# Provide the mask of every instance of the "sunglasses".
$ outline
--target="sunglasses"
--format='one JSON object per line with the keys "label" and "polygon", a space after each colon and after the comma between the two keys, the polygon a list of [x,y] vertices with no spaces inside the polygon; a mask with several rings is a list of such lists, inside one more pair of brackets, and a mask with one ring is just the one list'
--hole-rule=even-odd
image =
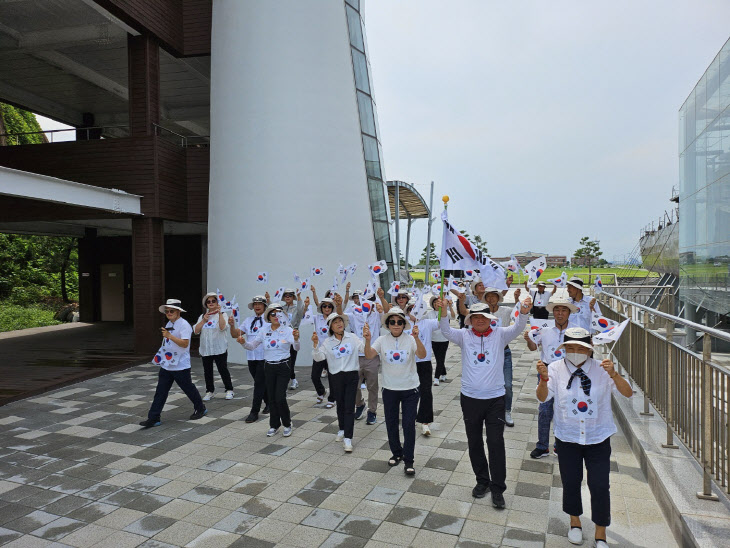
{"label": "sunglasses", "polygon": [[206,304],[215,304],[219,301],[215,300],[208,300],[207,299]]}
{"label": "sunglasses", "polygon": [[389,326],[404,326],[406,322],[404,321],[406,320],[392,320],[388,321],[388,323]]}
{"label": "sunglasses", "polygon": [[334,307],[330,304],[323,304],[322,306],[323,310],[325,308],[332,308]]}
{"label": "sunglasses", "polygon": [[165,314],[171,314],[176,312],[176,310],[172,309],[166,309],[165,312]]}

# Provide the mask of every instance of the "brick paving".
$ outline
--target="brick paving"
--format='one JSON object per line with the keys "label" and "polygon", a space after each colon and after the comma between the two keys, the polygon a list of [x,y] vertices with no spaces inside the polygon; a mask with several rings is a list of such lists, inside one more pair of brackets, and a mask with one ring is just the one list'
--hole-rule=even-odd
{"label": "brick paving", "polygon": [[[405,477],[401,467],[389,468],[387,437],[380,410],[376,427],[356,421],[353,454],[346,454],[334,439],[337,429],[335,411],[316,405],[308,368],[297,368],[301,388],[289,394],[294,426],[293,436],[266,438],[267,420],[245,425],[252,387],[246,366],[232,366],[237,398],[224,401],[222,386],[208,406],[210,414],[198,422],[187,421],[192,407],[180,390],[173,389],[160,427],[142,431],[136,423],[145,417],[156,383],[156,367],[145,365],[89,380],[40,396],[8,404],[0,409],[0,544],[10,546],[134,547],[201,546],[297,546],[302,547],[471,546],[567,546],[567,518],[562,512],[560,479],[555,455],[536,461],[529,458],[537,433],[533,367],[537,354],[528,352],[520,337],[512,343],[515,377],[514,428],[506,428],[507,462],[507,510],[494,510],[489,496],[476,501],[470,494],[474,484],[458,399],[460,383],[459,349],[450,347],[447,365],[450,381],[434,388],[435,421],[432,436],[416,438],[416,477]],[[676,546],[668,526],[621,431],[613,439],[611,487],[613,525],[608,529],[610,546]],[[194,380],[203,387],[201,360],[194,360]],[[583,521],[586,539],[592,539],[594,528],[585,515]],[[590,507],[586,486],[583,505]]]}

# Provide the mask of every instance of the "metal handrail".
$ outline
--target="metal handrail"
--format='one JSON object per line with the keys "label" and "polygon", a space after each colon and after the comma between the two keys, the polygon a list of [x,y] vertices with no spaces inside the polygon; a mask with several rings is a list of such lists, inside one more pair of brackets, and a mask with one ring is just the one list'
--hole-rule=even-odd
{"label": "metal handrail", "polygon": [[683,325],[725,341],[730,343],[730,333],[712,328],[669,314],[660,311],[634,302],[623,298],[611,293],[605,292],[606,295],[618,301],[636,308],[643,310],[652,315],[660,317],[671,322]]}

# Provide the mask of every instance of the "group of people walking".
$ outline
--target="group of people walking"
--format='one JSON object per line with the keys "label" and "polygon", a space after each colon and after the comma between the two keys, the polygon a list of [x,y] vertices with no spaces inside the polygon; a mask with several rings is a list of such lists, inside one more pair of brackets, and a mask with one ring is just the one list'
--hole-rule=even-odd
{"label": "group of people walking", "polygon": [[[315,305],[312,379],[319,402],[336,407],[338,426],[337,440],[348,454],[353,451],[354,423],[367,412],[366,424],[377,424],[378,389],[381,393],[392,466],[402,463],[405,475],[415,475],[416,422],[421,423],[421,433],[429,437],[433,414],[432,386],[446,380],[445,357],[449,342],[461,347],[461,402],[471,464],[477,481],[471,494],[478,499],[490,493],[494,508],[505,508],[506,470],[504,426],[512,426],[512,361],[509,343],[523,332],[530,351],[539,350],[536,396],[540,400],[538,445],[530,456],[536,459],[549,454],[549,422],[555,421],[555,446],[564,490],[563,510],[570,515],[569,542],[582,544],[580,489],[585,461],[598,546],[605,546],[605,529],[610,523],[609,471],[610,437],[616,431],[611,412],[611,392],[631,396],[629,384],[615,371],[611,360],[594,360],[590,332],[590,315],[599,311],[596,300],[584,295],[582,279],[568,280],[568,295],[546,294],[542,282],[521,302],[519,288],[515,291],[516,308],[500,307],[505,291],[484,286],[480,279],[471,280],[469,295],[457,292],[457,311],[448,299],[432,294],[428,300],[430,311],[418,320],[412,313],[416,304],[407,291],[400,291],[388,302],[382,289],[368,300],[347,285],[345,297],[329,292],[320,300],[311,287]],[[268,436],[293,434],[291,415],[287,401],[287,388],[297,387],[293,365],[300,347],[299,324],[310,301],[290,290],[284,290],[284,302],[271,302],[267,295],[253,297],[248,305],[254,314],[237,324],[221,310],[215,292],[204,295],[204,312],[192,328],[181,316],[180,302],[171,298],[159,308],[169,320],[162,330],[163,344],[155,359],[161,366],[155,397],[143,427],[159,426],[162,409],[174,381],[194,403],[193,421],[208,413],[204,402],[214,397],[213,364],[217,367],[229,400],[235,395],[227,363],[227,330],[246,349],[249,369],[254,382],[252,407],[246,422],[257,422],[260,413],[269,412]],[[206,387],[204,398],[190,381],[190,340],[193,332],[199,335]],[[536,320],[552,312],[555,327],[545,327],[531,337],[525,329],[531,312]],[[449,321],[462,315],[464,326],[456,330]],[[437,359],[435,377],[431,361],[432,354]],[[328,377],[329,395],[321,380]]]}

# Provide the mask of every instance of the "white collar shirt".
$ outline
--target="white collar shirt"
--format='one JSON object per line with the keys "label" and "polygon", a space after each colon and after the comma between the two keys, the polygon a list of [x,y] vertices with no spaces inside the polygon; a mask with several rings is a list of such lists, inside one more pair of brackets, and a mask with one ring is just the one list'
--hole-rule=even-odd
{"label": "white collar shirt", "polygon": [[[570,299],[573,304],[579,308],[579,312],[571,313],[570,318],[572,319],[576,326],[585,329],[590,333],[594,332],[591,325],[591,320],[593,312],[591,311],[590,306],[591,297],[587,295],[583,295],[582,299],[578,301]],[[598,315],[602,315],[597,301],[594,305],[595,310]]]}
{"label": "white collar shirt", "polygon": [[333,335],[321,340],[320,344],[313,349],[313,358],[318,361],[322,361],[326,360],[330,374],[336,374],[342,372],[359,371],[359,354],[364,351],[364,342],[352,333],[345,331],[343,335],[342,342]]}
{"label": "white collar shirt", "polygon": [[[260,330],[269,328],[269,323],[263,320],[263,316],[258,316],[254,315],[247,318],[241,322],[240,327],[241,331],[249,338],[251,339],[255,338]],[[260,361],[264,359],[264,350],[262,346],[260,346],[253,350],[247,350],[247,360],[252,361]]]}
{"label": "white collar shirt", "polygon": [[581,367],[591,381],[590,395],[586,395],[581,387],[580,377],[574,377],[569,390],[567,386],[570,378],[576,368],[563,358],[548,365],[548,398],[555,397],[554,424],[555,437],[564,442],[586,445],[592,445],[600,443],[617,431],[613,418],[611,402],[612,392],[619,394],[614,382],[596,359],[588,358]]}
{"label": "white collar shirt", "polygon": [[379,355],[382,368],[382,388],[399,391],[417,389],[420,384],[416,364],[416,352],[417,346],[414,337],[403,333],[396,339],[387,329],[371,346]]}
{"label": "white collar shirt", "polygon": [[488,336],[479,336],[469,326],[462,329],[451,328],[447,319],[443,316],[440,323],[440,329],[447,339],[461,347],[462,369],[462,381],[461,392],[466,396],[478,399],[492,399],[505,395],[505,385],[503,367],[505,346],[525,329],[528,316],[520,313],[515,323],[507,327],[497,327],[492,329]]}
{"label": "white collar shirt", "polygon": [[260,329],[255,337],[243,345],[248,350],[252,350],[260,346],[263,346],[264,360],[271,362],[275,362],[289,359],[290,355],[290,347],[298,351],[300,347],[299,341],[294,341],[292,328],[287,326],[280,326],[277,330],[273,330],[271,324],[266,324],[266,329]]}
{"label": "white collar shirt", "polygon": [[[201,356],[213,356],[223,354],[228,350],[228,317],[226,313],[220,313],[223,317],[223,329],[220,328],[220,316],[216,315],[205,321],[202,326],[200,334],[200,345],[199,352]],[[200,315],[196,324],[204,320],[204,316]]]}

